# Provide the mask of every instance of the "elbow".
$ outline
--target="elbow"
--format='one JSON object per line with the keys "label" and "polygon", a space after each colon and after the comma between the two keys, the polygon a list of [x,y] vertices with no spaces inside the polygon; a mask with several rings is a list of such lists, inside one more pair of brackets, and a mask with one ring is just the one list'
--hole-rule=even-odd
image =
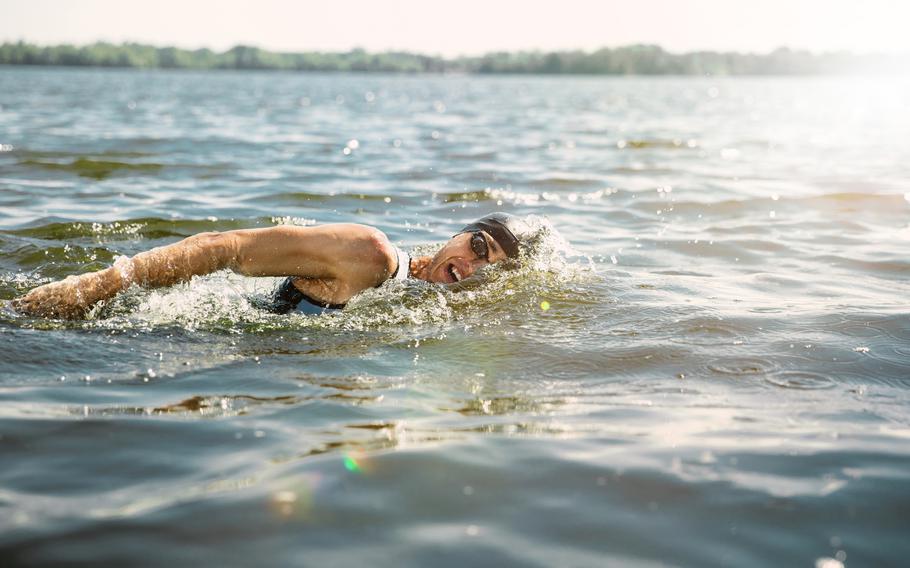
{"label": "elbow", "polygon": [[373,228],[369,241],[369,252],[372,264],[376,267],[378,281],[383,282],[397,270],[398,256],[395,248],[384,233]]}

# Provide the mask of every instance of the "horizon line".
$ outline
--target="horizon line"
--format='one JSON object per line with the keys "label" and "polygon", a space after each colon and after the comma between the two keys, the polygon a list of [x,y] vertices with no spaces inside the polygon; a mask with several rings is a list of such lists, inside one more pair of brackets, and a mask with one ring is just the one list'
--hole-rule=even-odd
{"label": "horizon line", "polygon": [[278,50],[251,43],[239,42],[221,50],[207,46],[197,47],[189,47],[179,44],[165,44],[132,40],[114,41],[99,39],[87,42],[69,42],[47,43],[32,41],[20,38],[15,40],[9,39],[0,40],[0,45],[23,44],[44,48],[57,48],[65,46],[81,48],[102,44],[117,46],[132,45],[165,49],[173,48],[188,51],[209,51],[216,54],[224,54],[238,48],[251,48],[278,54],[300,54],[309,53],[340,54],[360,52],[374,54],[403,54],[432,57],[445,60],[480,58],[488,55],[501,54],[544,53],[582,53],[591,54],[605,50],[615,50],[639,47],[658,48],[665,53],[678,56],[704,53],[741,55],[748,56],[766,56],[780,52],[810,55],[814,57],[839,56],[898,58],[910,56],[910,50],[902,52],[859,52],[845,49],[839,50],[816,51],[806,48],[794,48],[783,44],[766,51],[750,51],[711,49],[702,49],[683,51],[672,51],[656,43],[632,43],[612,46],[606,45],[593,49],[575,48],[552,49],[538,48],[523,48],[487,51],[473,55],[469,54],[447,55],[407,49],[390,49],[372,50],[359,46],[354,46],[347,49],[322,49]]}

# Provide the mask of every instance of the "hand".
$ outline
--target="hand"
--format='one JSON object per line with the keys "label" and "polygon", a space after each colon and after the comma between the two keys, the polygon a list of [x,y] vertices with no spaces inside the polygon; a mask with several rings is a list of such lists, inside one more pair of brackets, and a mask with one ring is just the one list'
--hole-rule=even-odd
{"label": "hand", "polygon": [[83,318],[93,306],[100,301],[113,297],[121,290],[122,284],[119,272],[114,268],[92,273],[69,277],[62,281],[46,284],[32,290],[22,297],[13,300],[11,304],[13,308],[25,314],[34,316],[70,319]]}

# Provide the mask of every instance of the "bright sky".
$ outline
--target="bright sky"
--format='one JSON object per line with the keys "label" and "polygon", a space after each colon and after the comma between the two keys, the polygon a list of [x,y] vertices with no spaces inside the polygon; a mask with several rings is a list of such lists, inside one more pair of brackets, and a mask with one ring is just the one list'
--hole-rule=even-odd
{"label": "bright sky", "polygon": [[675,52],[701,50],[766,52],[780,46],[816,51],[848,50],[856,52],[910,53],[910,3],[905,0],[497,0],[463,0],[442,2],[423,0],[0,0],[0,42],[22,40],[42,44],[133,41],[190,48],[205,47],[222,50],[241,43],[279,51],[338,51],[360,46],[370,51],[397,49],[450,56],[501,50],[539,49],[544,50],[591,49],[649,42]]}

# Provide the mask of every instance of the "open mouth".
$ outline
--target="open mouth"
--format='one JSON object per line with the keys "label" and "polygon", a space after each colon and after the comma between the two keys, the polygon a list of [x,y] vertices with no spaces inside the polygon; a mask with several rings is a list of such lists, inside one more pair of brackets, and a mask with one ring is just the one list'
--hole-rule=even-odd
{"label": "open mouth", "polygon": [[462,280],[462,276],[458,270],[454,265],[455,264],[450,264],[448,268],[448,273],[452,278],[454,282],[458,282]]}

